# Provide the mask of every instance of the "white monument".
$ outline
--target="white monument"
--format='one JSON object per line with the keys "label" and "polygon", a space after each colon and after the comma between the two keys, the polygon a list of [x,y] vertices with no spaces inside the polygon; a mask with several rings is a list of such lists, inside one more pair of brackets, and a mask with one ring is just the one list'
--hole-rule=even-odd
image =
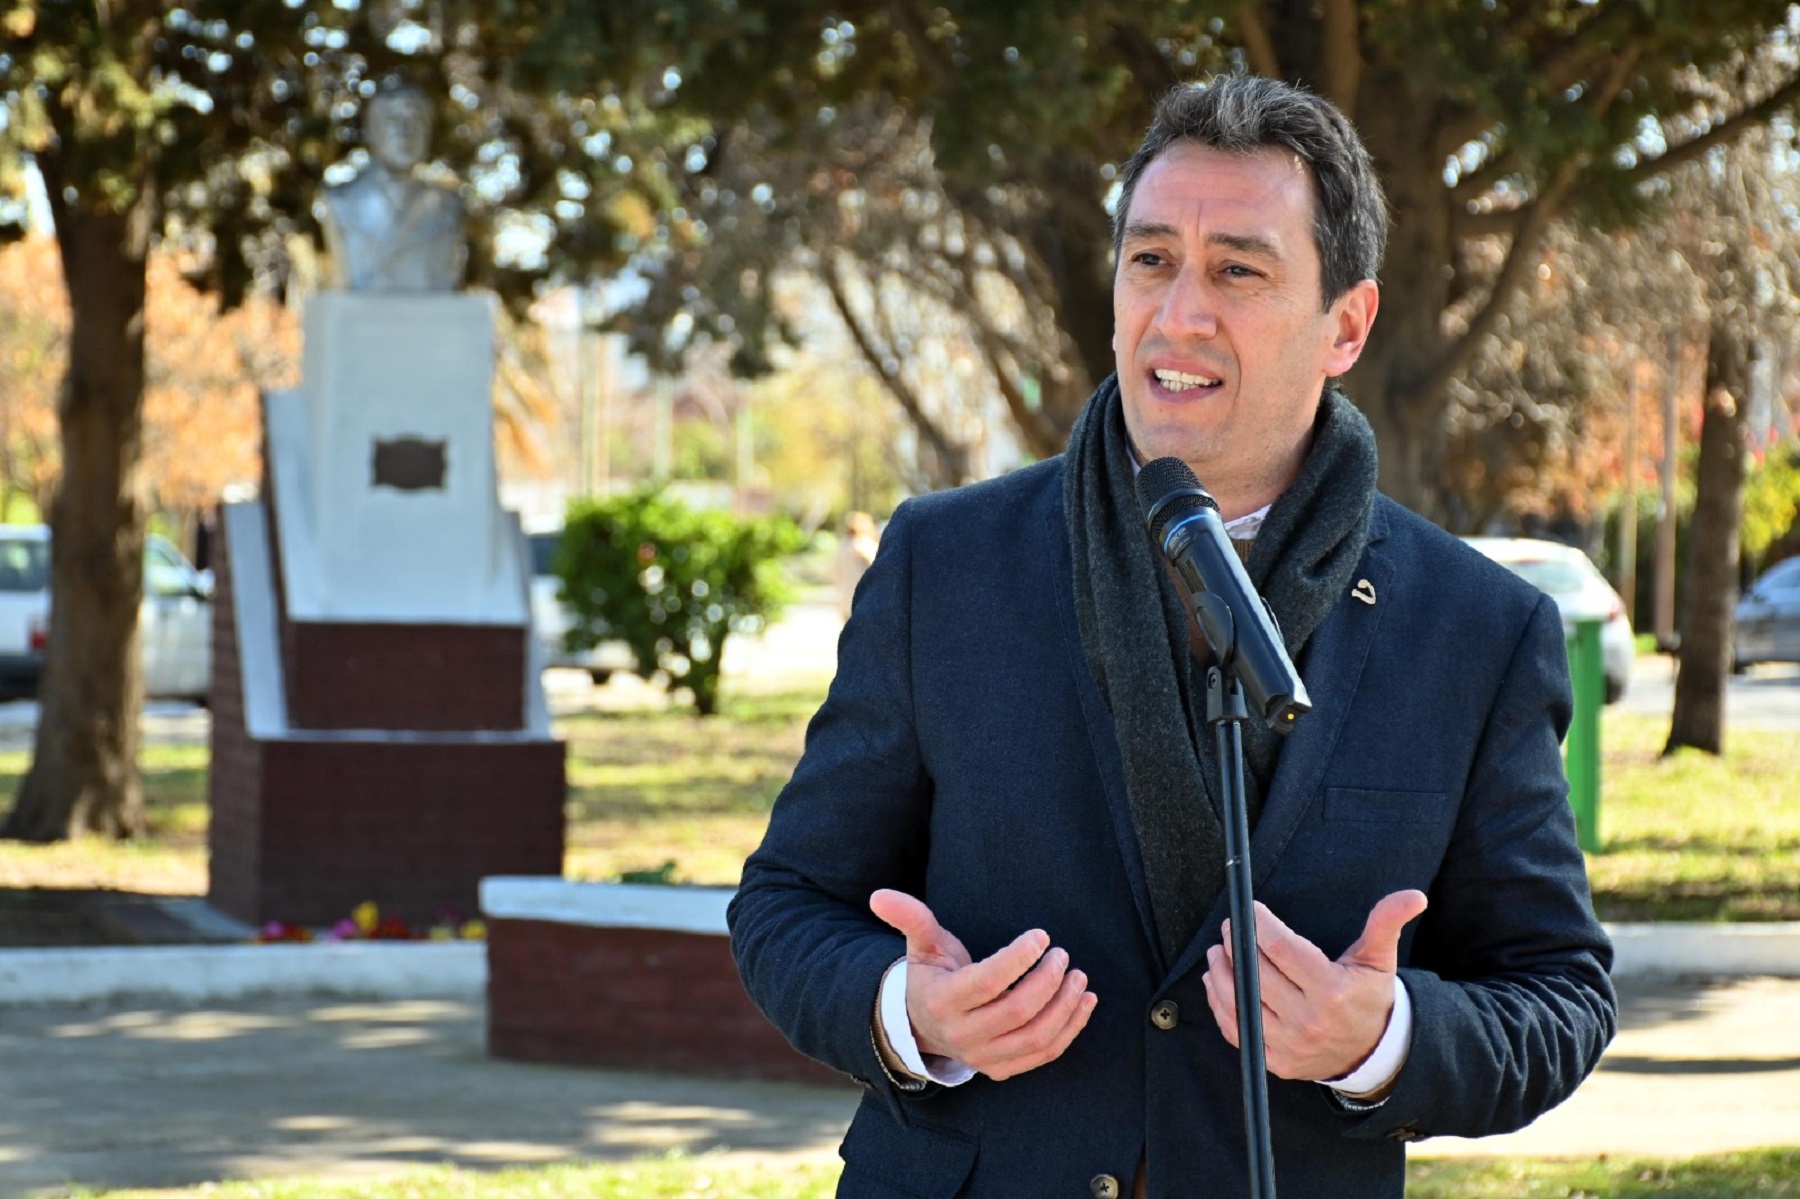
{"label": "white monument", "polygon": [[516,522],[498,506],[491,393],[494,356],[494,306],[490,298],[457,292],[465,260],[461,199],[454,190],[416,177],[428,150],[431,106],[421,91],[405,88],[376,94],[367,107],[365,135],[372,161],[350,182],[326,189],[318,209],[340,287],[309,296],[304,310],[303,386],[267,399],[270,464],[289,617],[297,620],[511,624],[527,620],[526,585],[515,548]]}
{"label": "white monument", "polygon": [[493,442],[494,305],[490,298],[458,292],[465,259],[459,195],[416,174],[427,153],[431,104],[416,90],[400,89],[371,98],[364,132],[372,160],[354,180],[325,192],[317,209],[334,257],[337,286],[307,299],[301,387],[265,397],[266,487],[261,498],[223,508],[213,699],[209,899],[241,920],[330,924],[364,900],[416,924],[445,909],[474,914],[480,878],[498,874],[559,875],[564,853],[564,745],[552,735],[529,624],[529,552],[517,518],[500,507]]}

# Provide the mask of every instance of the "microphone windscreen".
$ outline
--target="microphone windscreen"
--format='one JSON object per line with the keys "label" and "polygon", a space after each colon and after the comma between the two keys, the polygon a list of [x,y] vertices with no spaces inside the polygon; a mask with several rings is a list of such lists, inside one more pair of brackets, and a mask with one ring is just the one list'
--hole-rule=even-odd
{"label": "microphone windscreen", "polygon": [[1217,503],[1205,489],[1185,462],[1176,457],[1168,456],[1151,461],[1142,468],[1137,479],[1137,491],[1153,540],[1160,544],[1165,530],[1175,521],[1191,515],[1203,507],[1217,508]]}

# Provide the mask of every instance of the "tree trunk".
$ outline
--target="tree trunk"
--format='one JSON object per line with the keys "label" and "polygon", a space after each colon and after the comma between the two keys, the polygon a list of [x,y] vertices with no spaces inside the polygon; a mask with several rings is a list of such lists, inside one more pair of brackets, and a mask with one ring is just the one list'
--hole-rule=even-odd
{"label": "tree trunk", "polygon": [[146,519],[139,483],[144,379],[144,314],[150,201],[144,198],[122,215],[65,202],[58,173],[46,154],[45,171],[71,305],[70,360],[58,407],[64,470],[52,504],[50,627],[32,764],[0,835],[30,841],[62,840],[85,830],[118,837],[133,836],[145,827],[136,763],[143,684],[138,630]]}
{"label": "tree trunk", "polygon": [[1435,365],[1450,351],[1450,339],[1442,326],[1450,290],[1444,267],[1453,259],[1454,238],[1442,176],[1443,162],[1432,154],[1437,135],[1428,118],[1432,110],[1395,103],[1411,90],[1389,70],[1365,72],[1363,90],[1368,101],[1358,105],[1360,131],[1382,177],[1392,215],[1379,312],[1360,361],[1346,380],[1346,391],[1364,413],[1375,432],[1380,459],[1379,486],[1386,495],[1427,518],[1443,523],[1447,514],[1443,468],[1447,429],[1446,398],[1423,391]]}
{"label": "tree trunk", "polygon": [[1056,318],[1075,355],[1067,364],[1069,379],[1059,387],[1044,379],[1043,402],[1050,426],[1057,432],[1053,445],[1027,436],[1029,448],[1041,458],[1060,453],[1094,386],[1114,372],[1111,241],[1110,222],[1094,186],[1099,174],[1089,157],[1069,150],[1052,155],[1039,179],[1046,205],[1038,220],[1019,234],[1029,244],[1053,284]]}
{"label": "tree trunk", "polygon": [[1724,690],[1730,667],[1732,611],[1736,601],[1739,535],[1746,465],[1745,430],[1751,349],[1746,331],[1728,315],[1715,316],[1708,347],[1707,386],[1689,550],[1672,724],[1664,755],[1689,746],[1717,755],[1723,752]]}

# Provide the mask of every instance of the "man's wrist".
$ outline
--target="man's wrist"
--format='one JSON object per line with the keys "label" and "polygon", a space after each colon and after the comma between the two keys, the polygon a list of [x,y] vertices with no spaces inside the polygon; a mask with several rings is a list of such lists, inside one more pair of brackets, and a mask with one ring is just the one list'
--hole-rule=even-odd
{"label": "man's wrist", "polygon": [[1413,1021],[1410,995],[1397,973],[1393,978],[1393,1004],[1384,1033],[1366,1059],[1348,1074],[1336,1079],[1324,1080],[1324,1084],[1348,1098],[1366,1102],[1378,1102],[1390,1092],[1409,1054]]}
{"label": "man's wrist", "polygon": [[908,966],[904,957],[889,967],[883,977],[876,1009],[875,1038],[878,1051],[884,1048],[893,1056],[890,1061],[884,1053],[884,1064],[893,1072],[922,1083],[929,1081],[948,1086],[958,1086],[972,1078],[976,1071],[954,1059],[935,1056],[928,1060],[918,1045],[906,1007]]}

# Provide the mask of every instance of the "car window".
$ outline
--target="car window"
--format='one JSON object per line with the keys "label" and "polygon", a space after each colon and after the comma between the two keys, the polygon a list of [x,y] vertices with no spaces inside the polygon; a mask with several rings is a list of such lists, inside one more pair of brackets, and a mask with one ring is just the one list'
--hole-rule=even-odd
{"label": "car window", "polygon": [[42,540],[6,539],[0,541],[0,592],[33,592],[45,590],[48,584],[49,562],[49,542]]}
{"label": "car window", "polygon": [[1795,558],[1783,562],[1769,569],[1756,584],[1756,591],[1782,590],[1800,588],[1800,558]]}
{"label": "car window", "polygon": [[192,594],[194,587],[191,568],[170,545],[154,540],[146,542],[144,585],[147,594],[168,596]]}
{"label": "car window", "polygon": [[1549,559],[1521,559],[1504,563],[1513,572],[1551,596],[1576,594],[1581,591],[1586,580],[1581,569],[1572,562]]}
{"label": "car window", "polygon": [[532,559],[533,574],[539,576],[549,575],[553,573],[552,566],[555,552],[560,539],[560,533],[538,533],[529,536]]}

